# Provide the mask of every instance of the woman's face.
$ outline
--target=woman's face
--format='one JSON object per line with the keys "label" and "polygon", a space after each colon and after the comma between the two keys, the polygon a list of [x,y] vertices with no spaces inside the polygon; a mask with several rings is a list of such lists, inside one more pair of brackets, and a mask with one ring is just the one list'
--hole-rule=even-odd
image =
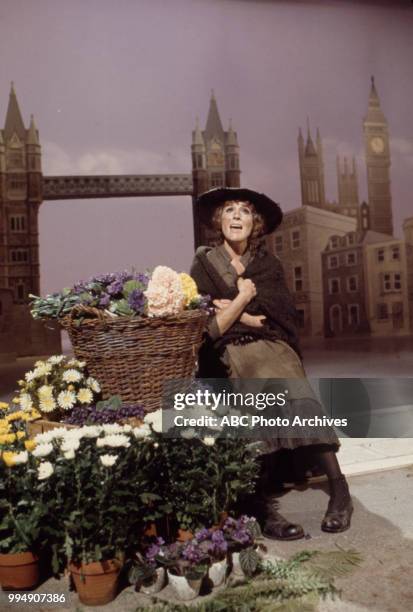
{"label": "woman's face", "polygon": [[221,220],[221,228],[225,239],[229,242],[235,243],[247,241],[251,234],[253,229],[253,208],[251,204],[247,202],[237,201],[232,201],[224,203]]}

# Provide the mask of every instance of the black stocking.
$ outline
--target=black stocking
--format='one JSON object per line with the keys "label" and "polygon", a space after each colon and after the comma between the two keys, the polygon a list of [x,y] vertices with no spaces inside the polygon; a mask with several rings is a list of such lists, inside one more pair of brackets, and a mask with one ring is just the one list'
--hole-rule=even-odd
{"label": "black stocking", "polygon": [[344,475],[342,474],[340,466],[338,462],[336,453],[329,447],[320,446],[316,452],[316,457],[319,464],[327,476],[329,484],[331,509],[341,509],[346,506],[350,499],[350,495],[347,482]]}
{"label": "black stocking", "polygon": [[326,474],[329,481],[337,479],[341,477],[342,475],[341,469],[337,459],[337,455],[334,451],[329,448],[324,449],[322,446],[319,451],[315,453],[318,462],[320,466]]}

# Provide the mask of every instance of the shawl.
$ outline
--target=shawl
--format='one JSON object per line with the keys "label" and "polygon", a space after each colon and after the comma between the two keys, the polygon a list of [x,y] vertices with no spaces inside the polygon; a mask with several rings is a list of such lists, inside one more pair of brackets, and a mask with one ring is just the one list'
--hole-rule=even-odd
{"label": "shawl", "polygon": [[[257,294],[245,308],[245,312],[252,315],[265,315],[265,324],[259,328],[252,327],[237,321],[219,338],[213,342],[209,341],[210,347],[222,354],[227,344],[240,344],[254,341],[259,339],[282,340],[286,342],[301,356],[298,343],[297,320],[297,312],[291,295],[286,284],[282,264],[278,258],[261,247],[249,262],[242,277],[253,280],[257,290]],[[198,291],[203,295],[209,295],[211,299],[234,299],[238,293],[237,287],[228,287],[207,257],[210,247],[201,247],[197,249],[190,273],[197,283]]]}

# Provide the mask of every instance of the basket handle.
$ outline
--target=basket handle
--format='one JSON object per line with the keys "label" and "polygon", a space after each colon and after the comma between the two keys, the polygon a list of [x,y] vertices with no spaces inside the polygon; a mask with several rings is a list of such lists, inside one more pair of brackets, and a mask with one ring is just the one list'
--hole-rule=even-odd
{"label": "basket handle", "polygon": [[88,306],[82,304],[78,304],[73,306],[68,316],[71,323],[76,316],[91,315],[95,318],[102,322],[107,321],[103,311],[94,307]]}

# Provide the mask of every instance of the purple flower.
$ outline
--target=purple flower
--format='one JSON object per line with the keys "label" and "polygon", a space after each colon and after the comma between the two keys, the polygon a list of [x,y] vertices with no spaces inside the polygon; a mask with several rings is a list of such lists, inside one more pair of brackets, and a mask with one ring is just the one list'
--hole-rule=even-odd
{"label": "purple flower", "polygon": [[90,282],[95,282],[100,283],[104,285],[107,285],[113,282],[116,278],[115,274],[111,273],[108,274],[98,275],[92,278]]}
{"label": "purple flower", "polygon": [[139,313],[143,312],[145,304],[146,299],[143,293],[143,292],[138,289],[134,289],[130,294],[128,300],[129,305],[134,311]]}
{"label": "purple flower", "polygon": [[195,538],[197,541],[198,542],[202,542],[208,539],[210,535],[210,531],[206,528],[203,528],[201,529],[195,533]]}
{"label": "purple flower", "polygon": [[162,547],[165,543],[163,539],[164,538],[157,538],[156,542],[149,546],[145,554],[145,557],[148,563],[155,563],[155,560],[157,556],[160,552]]}
{"label": "purple flower", "polygon": [[114,280],[107,288],[107,292],[112,296],[117,294],[122,293],[123,285],[123,281],[119,280]]}
{"label": "purple flower", "polygon": [[110,295],[106,293],[103,293],[99,301],[99,306],[106,308],[110,303]]}
{"label": "purple flower", "polygon": [[186,560],[195,565],[201,562],[205,558],[205,554],[198,548],[196,543],[189,542],[184,548],[182,552],[182,557]]}

